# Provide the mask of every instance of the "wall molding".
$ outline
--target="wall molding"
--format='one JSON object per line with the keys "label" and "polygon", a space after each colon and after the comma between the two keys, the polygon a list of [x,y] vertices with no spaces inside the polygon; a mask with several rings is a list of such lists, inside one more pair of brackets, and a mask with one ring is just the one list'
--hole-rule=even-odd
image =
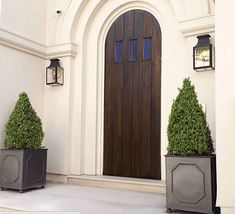
{"label": "wall molding", "polygon": [[215,19],[214,15],[210,15],[206,16],[200,17],[194,19],[184,20],[179,22],[180,29],[184,36],[187,37],[194,36],[202,34],[212,33],[215,32]]}
{"label": "wall molding", "polygon": [[75,57],[77,52],[77,45],[74,43],[68,43],[58,44],[51,46],[47,46],[43,44],[37,42],[13,33],[4,29],[0,29],[0,44],[22,52],[44,59],[48,59],[58,57],[65,57],[69,56],[71,57]]}
{"label": "wall molding", "polygon": [[45,58],[46,56],[46,46],[37,42],[33,41],[19,35],[13,33],[1,28],[0,31],[0,44],[29,54],[32,55],[37,56],[41,58]]}
{"label": "wall molding", "polygon": [[63,57],[68,56],[75,57],[77,53],[77,48],[78,46],[74,43],[63,43],[65,44],[60,44],[52,46],[47,47],[47,53],[46,51],[47,58]]}

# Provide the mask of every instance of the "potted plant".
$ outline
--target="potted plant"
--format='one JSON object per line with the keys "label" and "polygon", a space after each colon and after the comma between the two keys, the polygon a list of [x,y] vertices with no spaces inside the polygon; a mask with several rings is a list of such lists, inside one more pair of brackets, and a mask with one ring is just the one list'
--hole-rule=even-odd
{"label": "potted plant", "polygon": [[0,185],[1,189],[14,189],[18,190],[22,192],[27,189],[38,187],[45,187],[46,177],[47,153],[47,149],[42,147],[42,142],[44,135],[42,127],[41,119],[37,115],[35,111],[32,107],[29,99],[26,92],[21,93],[13,111],[10,116],[8,121],[5,127],[5,136],[4,145],[5,149],[1,149],[0,166]]}
{"label": "potted plant", "polygon": [[213,147],[213,142],[208,124],[207,123],[205,114],[201,106],[198,101],[194,86],[191,83],[190,79],[186,78],[183,82],[183,86],[173,103],[167,128],[168,142],[167,154],[165,158],[166,162],[166,205],[168,213],[173,211],[171,210],[180,210],[207,213],[216,213],[220,210],[215,207],[216,203],[216,158]]}

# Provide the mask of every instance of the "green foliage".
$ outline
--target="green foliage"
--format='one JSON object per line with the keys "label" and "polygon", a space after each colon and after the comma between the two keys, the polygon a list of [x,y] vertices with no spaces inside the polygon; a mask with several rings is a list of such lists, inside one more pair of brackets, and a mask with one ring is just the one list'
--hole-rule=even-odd
{"label": "green foliage", "polygon": [[206,121],[206,117],[204,111],[203,113],[202,107],[199,103],[197,97],[194,86],[191,83],[190,79],[186,78],[183,82],[183,86],[182,89],[179,89],[179,93],[177,97],[173,102],[171,113],[169,117],[169,122],[167,131],[168,137],[168,155],[180,155],[184,156],[195,155],[209,155],[213,153],[213,144],[209,127]]}
{"label": "green foliage", "polygon": [[38,117],[36,113],[32,107],[29,99],[26,93],[24,92],[22,93],[21,93],[13,111],[10,116],[5,128],[6,135],[4,143],[4,147],[8,149],[40,149],[44,135],[42,127],[41,119]]}

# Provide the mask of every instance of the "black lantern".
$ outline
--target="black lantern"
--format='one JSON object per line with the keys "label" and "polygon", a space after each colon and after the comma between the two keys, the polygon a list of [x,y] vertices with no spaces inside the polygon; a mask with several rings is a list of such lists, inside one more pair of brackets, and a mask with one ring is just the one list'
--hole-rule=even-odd
{"label": "black lantern", "polygon": [[46,84],[54,86],[63,85],[64,79],[64,69],[60,66],[59,59],[52,59],[49,61],[51,61],[50,65],[46,68]]}
{"label": "black lantern", "polygon": [[199,71],[211,70],[213,69],[214,71],[214,48],[210,42],[210,35],[207,34],[207,35],[198,36],[198,41],[197,45],[193,47],[193,66],[194,70]]}

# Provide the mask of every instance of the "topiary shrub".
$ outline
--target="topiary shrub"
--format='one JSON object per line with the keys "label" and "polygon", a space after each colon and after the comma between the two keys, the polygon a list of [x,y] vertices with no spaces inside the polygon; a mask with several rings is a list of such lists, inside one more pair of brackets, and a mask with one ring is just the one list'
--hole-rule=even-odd
{"label": "topiary shrub", "polygon": [[42,127],[41,119],[38,117],[35,111],[32,107],[29,99],[26,93],[24,92],[22,93],[21,93],[13,111],[10,116],[5,128],[6,135],[4,143],[4,147],[8,149],[40,149],[41,147],[44,134]]}
{"label": "topiary shrub", "polygon": [[195,155],[210,155],[214,152],[213,146],[213,142],[211,137],[211,133],[208,125],[206,121],[206,117],[204,111],[203,113],[202,107],[199,103],[197,97],[194,86],[191,83],[190,79],[187,78],[183,80],[183,85],[182,89],[179,89],[179,93],[176,99],[174,100],[169,118],[169,122],[167,130],[168,138],[168,155],[180,155],[184,156]]}

